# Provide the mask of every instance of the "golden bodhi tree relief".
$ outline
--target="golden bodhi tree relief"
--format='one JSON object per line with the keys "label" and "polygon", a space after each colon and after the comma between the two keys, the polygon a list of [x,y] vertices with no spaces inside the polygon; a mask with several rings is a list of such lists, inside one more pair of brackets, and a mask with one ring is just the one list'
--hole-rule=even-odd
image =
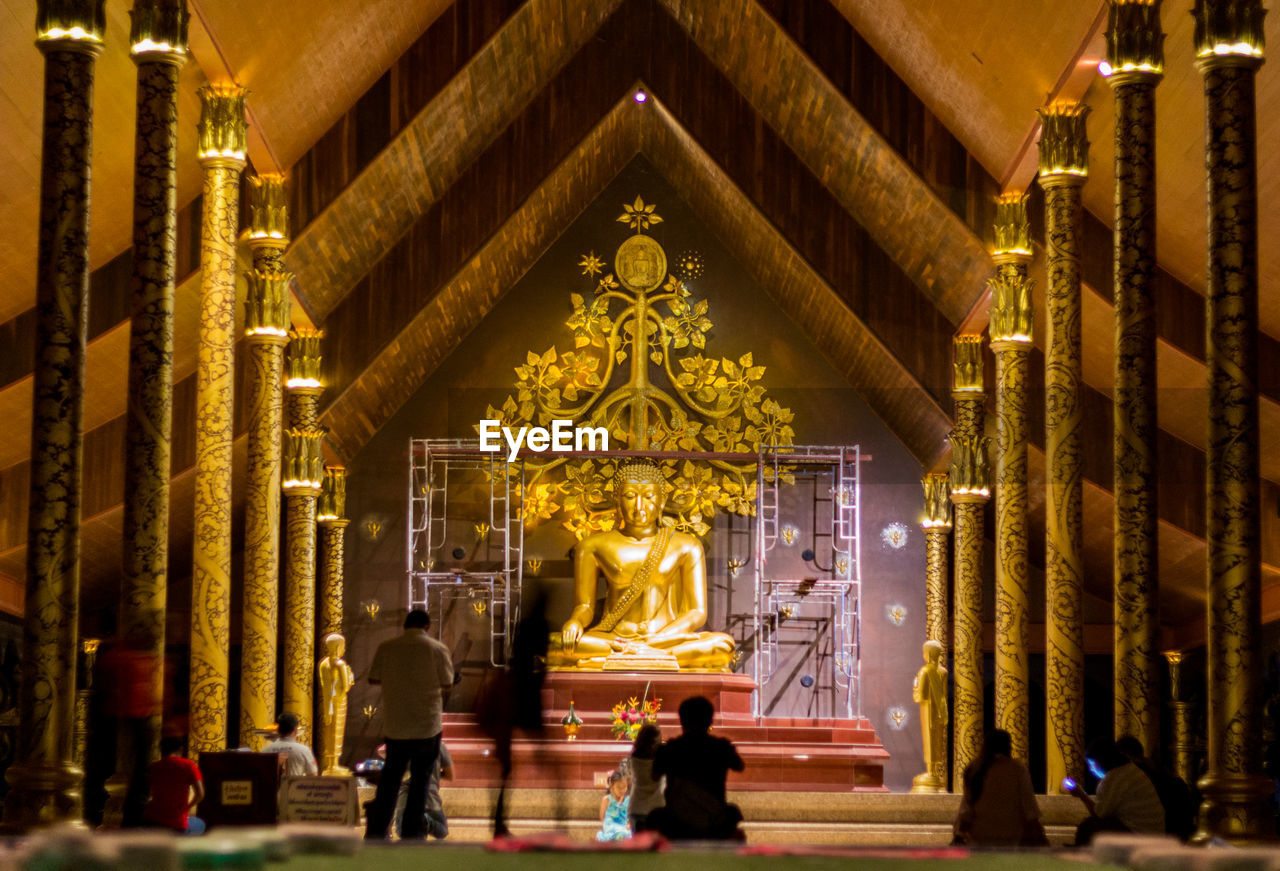
{"label": "golden bodhi tree relief", "polygon": [[[735,359],[705,354],[710,321],[708,300],[694,298],[690,286],[706,271],[701,255],[691,251],[680,255],[670,273],[664,248],[645,232],[664,219],[639,196],[616,218],[635,232],[618,247],[612,268],[591,250],[577,264],[591,290],[570,293],[572,348],[551,347],[540,353],[529,351],[523,364],[515,367],[516,389],[499,407],[489,406],[485,415],[507,427],[546,426],[553,420],[570,420],[581,426],[605,427],[613,449],[744,454],[744,461],[681,459],[662,462],[669,492],[666,523],[702,536],[710,529],[708,522],[718,511],[751,516],[756,495],[756,464],[752,458],[760,446],[793,444],[793,413],[768,396],[762,380],[767,369],[748,352]],[[579,538],[611,528],[614,519],[612,459],[538,458],[525,455],[524,523],[558,521]]]}

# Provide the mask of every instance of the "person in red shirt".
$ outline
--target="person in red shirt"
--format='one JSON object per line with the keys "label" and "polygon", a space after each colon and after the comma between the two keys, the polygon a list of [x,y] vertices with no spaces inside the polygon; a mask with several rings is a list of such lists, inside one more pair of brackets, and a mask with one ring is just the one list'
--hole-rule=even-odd
{"label": "person in red shirt", "polygon": [[183,738],[175,736],[162,738],[160,743],[161,759],[151,764],[148,771],[151,795],[144,814],[147,823],[175,830],[187,834],[202,834],[205,829],[204,821],[188,814],[204,797],[205,791],[201,772],[196,763],[182,756]]}

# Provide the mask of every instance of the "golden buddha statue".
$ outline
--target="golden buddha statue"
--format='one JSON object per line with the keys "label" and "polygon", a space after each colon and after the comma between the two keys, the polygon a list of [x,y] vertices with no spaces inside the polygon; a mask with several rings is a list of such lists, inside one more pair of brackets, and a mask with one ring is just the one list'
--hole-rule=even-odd
{"label": "golden buddha statue", "polygon": [[[554,668],[619,670],[685,670],[728,671],[735,643],[727,633],[700,631],[706,621],[706,559],[699,539],[661,524],[666,485],[656,464],[632,461],[620,465],[614,477],[618,519],[614,529],[588,536],[576,545],[574,559],[574,609],[560,632],[552,635],[546,663]],[[594,614],[598,576],[603,574],[606,584],[603,616],[587,629]]]}
{"label": "golden buddha statue", "polygon": [[339,764],[343,745],[347,710],[347,696],[354,683],[353,671],[343,658],[345,650],[345,639],[341,634],[332,633],[325,636],[323,642],[327,654],[318,665],[318,677],[321,691],[320,696],[322,734],[321,773],[325,775],[345,775],[351,773]]}
{"label": "golden buddha statue", "polygon": [[948,720],[947,689],[947,669],[940,663],[944,648],[938,640],[927,640],[923,646],[924,665],[918,672],[913,685],[913,700],[919,704],[925,772],[914,777],[911,793],[945,793],[947,758],[947,732]]}

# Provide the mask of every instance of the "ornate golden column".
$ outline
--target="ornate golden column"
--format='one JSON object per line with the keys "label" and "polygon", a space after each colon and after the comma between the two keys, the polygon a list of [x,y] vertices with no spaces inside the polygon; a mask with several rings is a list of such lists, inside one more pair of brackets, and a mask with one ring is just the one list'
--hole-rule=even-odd
{"label": "ornate golden column", "polygon": [[1039,182],[1045,193],[1048,287],[1046,292],[1049,338],[1046,356],[1045,388],[1046,458],[1049,482],[1046,509],[1046,792],[1060,794],[1062,777],[1084,780],[1084,661],[1082,611],[1083,581],[1082,528],[1081,285],[1080,242],[1082,234],[1081,190],[1088,173],[1087,107],[1080,105],[1054,107],[1041,114]]}
{"label": "ornate golden column", "polygon": [[923,480],[925,515],[921,525],[925,535],[926,555],[926,640],[935,640],[943,645],[944,654],[949,649],[950,635],[948,630],[949,604],[949,571],[948,548],[952,522],[947,473],[928,473]]}
{"label": "ornate golden column", "polygon": [[321,639],[330,634],[343,634],[344,531],[350,521],[345,516],[346,469],[340,466],[327,466],[317,515],[320,531],[322,570],[322,581],[320,599],[320,616],[316,636]]}
{"label": "ornate golden column", "polygon": [[242,743],[257,749],[265,742],[260,732],[275,721],[279,565],[281,463],[283,416],[284,351],[288,338],[291,274],[283,269],[282,255],[290,240],[282,176],[265,175],[248,178],[250,225],[248,240],[255,264],[248,276],[245,329],[246,364],[245,403],[248,419],[248,453],[246,482],[244,584],[243,588],[239,731]]}
{"label": "ornate golden column", "polygon": [[1262,661],[1260,656],[1261,572],[1259,477],[1257,203],[1255,105],[1255,74],[1263,59],[1263,11],[1259,0],[1197,0],[1194,9],[1197,64],[1205,78],[1206,160],[1208,183],[1207,363],[1209,394],[1207,470],[1208,622],[1208,772],[1199,784],[1204,797],[1197,838],[1257,839],[1267,834],[1273,824],[1269,806],[1273,782],[1261,773]]}
{"label": "ornate golden column", "polygon": [[1014,248],[998,248],[994,255],[999,268],[991,284],[993,295],[988,332],[996,359],[997,457],[996,494],[995,725],[1011,734],[1014,757],[1025,760],[1029,757],[1029,707],[1029,600],[1027,506],[1027,384],[1032,325],[1030,292],[1032,283],[1026,276],[1030,248],[1020,243],[1029,236],[1025,199],[1002,198],[997,214],[997,240],[1017,240]]}
{"label": "ornate golden column", "polygon": [[981,336],[957,336],[954,340],[954,381],[955,425],[950,438],[952,449],[948,481],[954,506],[953,693],[952,792],[962,792],[961,780],[965,767],[981,753],[984,713],[982,603],[983,580],[984,514],[990,491],[987,438],[983,436],[984,385]]}
{"label": "ornate golden column", "polygon": [[304,328],[290,332],[286,387],[292,429],[288,433],[284,487],[288,541],[285,584],[283,709],[295,713],[305,725],[305,740],[313,742],[312,715],[315,663],[316,530],[317,502],[324,482],[324,469],[321,451],[323,430],[319,428],[319,399],[322,392],[320,343],[322,331]]}
{"label": "ornate golden column", "polygon": [[1195,771],[1193,762],[1195,747],[1191,732],[1192,703],[1182,699],[1181,674],[1182,652],[1171,650],[1163,653],[1168,665],[1170,685],[1169,704],[1173,714],[1173,737],[1171,750],[1174,762],[1173,769],[1175,774],[1189,784],[1193,783]]}
{"label": "ornate golden column", "polygon": [[217,84],[200,90],[203,104],[199,132],[198,157],[204,169],[201,245],[201,301],[197,372],[196,458],[190,697],[190,746],[192,753],[223,750],[227,743],[231,547],[235,262],[235,249],[239,211],[239,180],[245,161],[246,124],[243,88]]}
{"label": "ornate golden column", "polygon": [[116,771],[108,783],[108,820],[139,822],[148,796],[147,765],[159,758],[168,569],[170,451],[172,411],[174,305],[177,235],[176,182],[179,73],[186,59],[188,13],[183,0],[136,0],[132,11],[131,54],[138,71],[133,208],[132,297],[126,433],[122,571],[119,628],[125,645],[132,651],[149,655],[156,664],[149,677],[155,713],[118,729]]}
{"label": "ornate golden column", "polygon": [[1107,34],[1108,60],[1115,103],[1115,180],[1114,278],[1115,334],[1113,475],[1115,502],[1114,583],[1114,733],[1138,736],[1150,756],[1158,755],[1160,717],[1158,709],[1158,637],[1156,321],[1153,288],[1156,261],[1155,88],[1162,75],[1163,59],[1159,0],[1112,0]]}
{"label": "ornate golden column", "polygon": [[73,762],[79,586],[82,420],[89,264],[89,209],[94,67],[105,29],[104,0],[37,1],[36,42],[45,59],[40,218],[37,259],[36,354],[34,365],[24,631],[18,709],[19,725],[13,763],[5,776],[11,786],[5,800],[5,823],[22,829],[81,818],[83,773]]}
{"label": "ornate golden column", "polygon": [[[324,638],[334,634],[341,635],[343,630],[343,588],[345,529],[350,521],[345,516],[346,469],[340,466],[326,466],[324,472],[324,482],[317,509],[320,543],[321,569],[319,616],[316,629],[317,650],[323,650]],[[340,751],[345,723],[345,702],[341,706],[343,712],[336,715],[344,721],[325,725],[321,718],[316,721],[315,747],[323,748],[330,746],[327,733],[336,729],[333,761],[324,763],[324,768],[337,767],[337,756]],[[326,704],[322,697],[321,705]]]}
{"label": "ornate golden column", "polygon": [[283,489],[285,494],[287,534],[284,623],[284,677],[282,710],[294,713],[299,717],[301,741],[313,744],[313,677],[315,673],[315,640],[316,526],[317,502],[324,481],[324,469],[321,451],[322,429],[308,427],[291,429],[287,432]]}

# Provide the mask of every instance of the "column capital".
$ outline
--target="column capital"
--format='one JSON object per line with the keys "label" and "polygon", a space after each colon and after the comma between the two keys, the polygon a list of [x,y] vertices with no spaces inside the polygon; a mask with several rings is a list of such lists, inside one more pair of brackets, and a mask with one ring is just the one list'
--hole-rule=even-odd
{"label": "column capital", "polygon": [[289,284],[293,274],[286,272],[268,272],[251,268],[246,272],[247,288],[245,326],[245,338],[253,342],[283,345],[288,341],[288,330],[290,306]]}
{"label": "column capital", "polygon": [[1125,84],[1143,82],[1154,84],[1162,78],[1164,65],[1163,47],[1165,35],[1161,28],[1160,15],[1161,0],[1111,0],[1106,35],[1106,66],[1099,69],[1113,87]]}
{"label": "column capital", "polygon": [[101,52],[106,27],[105,14],[105,0],[37,0],[36,25],[36,43],[42,54],[54,51],[77,51],[95,55]]}
{"label": "column capital", "polygon": [[988,329],[993,351],[1009,350],[1016,347],[1028,348],[1032,341],[1032,306],[1030,297],[1034,281],[1017,275],[1003,274],[990,279],[989,286],[993,294]]}
{"label": "column capital", "polygon": [[349,521],[345,518],[346,470],[343,466],[325,466],[323,487],[318,508],[317,518],[319,522],[330,526],[346,525]]}
{"label": "column capital", "polygon": [[245,102],[248,91],[234,84],[218,84],[205,86],[198,91],[202,101],[201,118],[198,127],[197,157],[204,166],[209,167],[223,165],[238,169],[243,167],[246,161],[247,143],[247,126]]}
{"label": "column capital", "polygon": [[1055,183],[1082,184],[1088,175],[1088,142],[1086,124],[1089,107],[1082,103],[1057,103],[1045,109],[1037,110],[1043,126],[1039,143],[1039,179],[1042,187]]}
{"label": "column capital", "polygon": [[135,64],[153,62],[169,63],[181,66],[187,58],[189,13],[184,0],[136,0],[131,11],[130,53]]}
{"label": "column capital", "polygon": [[989,439],[984,436],[953,435],[951,439],[952,449],[948,480],[952,503],[986,502],[990,495],[990,468],[988,463]]}
{"label": "column capital", "polygon": [[303,327],[289,332],[290,341],[287,360],[286,388],[296,393],[309,391],[317,392],[323,389],[323,382],[321,376],[321,361],[320,341],[323,337],[323,330]]}
{"label": "column capital", "polygon": [[1195,0],[1192,15],[1194,19],[1194,42],[1198,67],[1203,71],[1219,66],[1247,66],[1255,68],[1264,61],[1265,40],[1263,22],[1266,12],[1259,0]]}
{"label": "column capital", "polygon": [[247,193],[249,212],[249,225],[247,238],[251,248],[267,247],[286,248],[290,240],[287,204],[284,185],[285,179],[282,174],[269,173],[255,174],[248,177]]}
{"label": "column capital", "polygon": [[319,496],[324,482],[324,466],[321,447],[321,443],[325,430],[318,428],[292,428],[287,430],[284,446],[283,477],[282,487],[288,495]]}
{"label": "column capital", "polygon": [[1028,197],[1026,193],[1021,191],[1011,191],[1000,194],[996,199],[996,213],[994,223],[995,248],[993,258],[997,264],[1010,262],[1015,263],[1029,262],[1033,255],[1030,236],[1030,227],[1027,204]]}
{"label": "column capital", "polygon": [[951,505],[949,497],[949,476],[945,473],[927,473],[922,480],[925,509],[921,527],[927,532],[933,531],[948,532],[952,527]]}
{"label": "column capital", "polygon": [[952,394],[954,399],[972,399],[981,401],[984,395],[984,383],[982,345],[983,339],[982,335],[958,335],[953,337],[953,383]]}

